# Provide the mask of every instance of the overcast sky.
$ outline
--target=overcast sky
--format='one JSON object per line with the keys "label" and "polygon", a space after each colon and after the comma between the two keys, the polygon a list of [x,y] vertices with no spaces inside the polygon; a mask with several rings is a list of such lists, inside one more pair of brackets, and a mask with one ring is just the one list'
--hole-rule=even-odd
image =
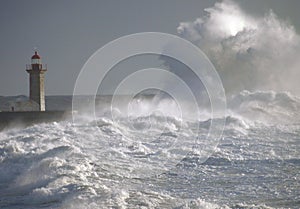
{"label": "overcast sky", "polygon": [[[33,0],[0,0],[0,69],[1,73],[0,80],[0,95],[4,96],[11,95],[28,95],[28,75],[25,69],[25,65],[30,63],[30,57],[32,56],[34,47],[37,47],[42,59],[43,63],[48,65],[48,71],[46,75],[46,95],[63,95],[72,94],[75,81],[80,69],[91,55],[98,49],[110,41],[125,35],[140,32],[160,32],[177,34],[177,28],[180,22],[193,21],[204,14],[204,9],[213,6],[216,1],[210,0],[106,0],[53,0],[49,1]],[[300,0],[242,0],[237,1],[246,12],[256,16],[261,16],[271,9],[282,19],[289,21],[300,34]]]}

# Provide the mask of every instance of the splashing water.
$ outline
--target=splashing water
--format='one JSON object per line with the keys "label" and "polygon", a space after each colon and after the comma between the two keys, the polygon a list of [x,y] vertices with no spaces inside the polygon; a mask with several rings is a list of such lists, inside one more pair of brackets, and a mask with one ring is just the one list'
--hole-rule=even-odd
{"label": "splashing water", "polygon": [[[271,11],[263,17],[253,17],[246,13],[233,1],[225,0],[206,10],[208,16],[202,17],[191,23],[181,23],[178,29],[179,34],[199,46],[210,58],[220,74],[228,95],[228,111],[223,136],[217,147],[211,148],[205,140],[211,124],[210,111],[208,107],[203,106],[200,113],[189,112],[189,103],[177,103],[168,98],[150,99],[134,99],[130,105],[120,103],[111,111],[110,107],[102,104],[98,107],[96,119],[86,118],[75,125],[68,121],[39,124],[22,129],[16,128],[0,132],[0,208],[183,208],[299,208],[300,166],[300,104],[298,78],[300,38],[291,25],[281,20]],[[197,121],[182,117],[182,113],[193,116]],[[54,106],[63,106],[58,103]]]}
{"label": "splashing water", "polygon": [[241,9],[238,4],[230,0],[224,0],[224,1],[216,3],[214,7],[206,9],[207,15],[192,22],[181,23],[177,29],[179,35],[191,41],[204,51],[216,68],[219,73],[225,87],[227,94],[237,93],[245,89],[250,91],[263,90],[288,91],[299,96],[300,90],[298,83],[299,73],[300,37],[291,24],[278,18],[276,14],[271,10],[263,17],[255,17],[248,14]]}
{"label": "splashing water", "polygon": [[[190,141],[196,134],[192,131],[193,123],[189,121],[180,121],[169,114],[167,120],[157,114],[152,114],[149,122],[149,117],[138,112],[137,117],[131,116],[133,127],[126,123],[128,118],[120,116],[117,121],[103,115],[97,119],[97,123],[89,122],[74,126],[71,122],[66,121],[35,125],[24,129],[11,129],[0,133],[1,173],[0,180],[0,208],[109,208],[113,207],[122,208],[239,208],[297,207],[299,192],[299,142],[300,130],[299,121],[293,120],[293,115],[299,112],[300,103],[298,98],[288,94],[269,92],[242,92],[229,100],[232,115],[227,117],[223,138],[217,148],[205,162],[195,155],[184,155],[179,150],[168,152],[174,141],[182,143],[178,148],[190,150]],[[199,122],[199,133],[206,134],[210,124],[209,119]],[[278,119],[282,118],[281,114],[287,115],[286,122],[274,126],[274,118],[280,111]],[[261,108],[265,107],[268,112],[263,112],[265,121],[256,121],[254,116],[260,116],[263,111],[254,103],[260,103]],[[144,138],[156,133],[160,136],[153,141]],[[166,158],[180,160],[172,167]],[[143,131],[149,124],[153,126],[145,129],[148,134],[136,131],[140,126]],[[154,175],[140,175],[150,172]],[[244,112],[250,108],[250,114]],[[149,106],[146,101],[139,100]],[[179,127],[183,130],[178,132]]]}

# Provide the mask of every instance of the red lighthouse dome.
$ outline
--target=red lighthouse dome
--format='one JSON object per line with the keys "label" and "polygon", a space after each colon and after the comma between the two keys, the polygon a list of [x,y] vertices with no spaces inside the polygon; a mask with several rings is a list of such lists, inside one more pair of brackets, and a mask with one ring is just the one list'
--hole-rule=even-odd
{"label": "red lighthouse dome", "polygon": [[35,53],[31,58],[31,64],[41,64],[41,58],[38,54],[36,50]]}
{"label": "red lighthouse dome", "polygon": [[36,50],[35,53],[31,58],[32,59],[41,59],[41,58],[38,54]]}

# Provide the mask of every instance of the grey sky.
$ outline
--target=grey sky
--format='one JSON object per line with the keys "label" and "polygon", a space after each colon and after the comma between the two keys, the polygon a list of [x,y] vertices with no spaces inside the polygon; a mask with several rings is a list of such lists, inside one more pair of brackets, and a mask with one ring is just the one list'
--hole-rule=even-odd
{"label": "grey sky", "polygon": [[[176,29],[180,22],[191,21],[203,15],[203,9],[214,5],[215,1],[209,0],[163,0],[90,0],[86,1],[74,0],[53,0],[49,1],[33,0],[22,1],[12,0],[0,0],[0,7],[0,61],[1,65],[0,88],[0,95],[28,95],[28,75],[25,70],[25,65],[30,63],[30,58],[33,53],[33,48],[37,47],[42,57],[43,63],[48,65],[48,71],[46,75],[46,95],[53,95],[72,94],[75,81],[78,74],[85,61],[98,49],[110,41],[125,35],[139,32],[152,31],[176,34]],[[298,10],[300,6],[300,1],[296,0],[242,0],[238,1],[243,9],[252,14],[262,15],[271,8],[280,17],[289,21],[300,31],[300,14]]]}

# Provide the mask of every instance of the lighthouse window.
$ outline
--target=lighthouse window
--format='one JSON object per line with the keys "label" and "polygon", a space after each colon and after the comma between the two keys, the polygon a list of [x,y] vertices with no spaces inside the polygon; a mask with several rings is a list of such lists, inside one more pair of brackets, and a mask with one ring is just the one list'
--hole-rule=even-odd
{"label": "lighthouse window", "polygon": [[40,59],[32,59],[32,64],[40,64]]}

